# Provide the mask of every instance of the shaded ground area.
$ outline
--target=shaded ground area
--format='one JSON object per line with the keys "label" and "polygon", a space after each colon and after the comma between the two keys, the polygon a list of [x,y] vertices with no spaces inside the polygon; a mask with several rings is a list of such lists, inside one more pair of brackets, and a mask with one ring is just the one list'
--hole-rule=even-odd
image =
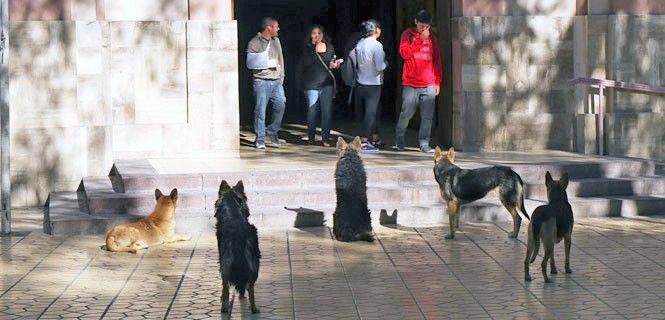
{"label": "shaded ground area", "polygon": [[[247,129],[240,132],[240,147],[239,156],[219,158],[202,156],[181,158],[173,157],[147,159],[157,172],[161,174],[267,170],[287,168],[334,168],[336,163],[335,143],[338,136],[350,141],[358,134],[361,124],[348,122],[341,125],[331,132],[332,147],[323,147],[320,140],[320,130],[318,128],[315,145],[308,145],[306,129],[306,125],[290,123],[284,125],[280,137],[284,144],[278,148],[267,144],[267,150],[257,150],[254,146],[255,134]],[[458,152],[456,162],[462,163],[467,162],[510,165],[515,164],[529,164],[539,162],[570,161],[612,161],[611,159],[595,156],[555,150],[525,151],[460,152]],[[433,165],[433,154],[420,153],[417,147],[417,129],[408,129],[406,135],[407,147],[405,152],[395,152],[390,148],[394,143],[395,128],[393,124],[383,123],[380,130],[387,147],[376,154],[363,154],[362,157],[366,167],[410,165]],[[432,146],[437,145],[433,141]]]}
{"label": "shaded ground area", "polygon": [[[262,312],[256,316],[249,313],[248,301],[234,298],[230,319],[463,319],[608,319],[665,318],[665,281],[662,276],[665,272],[665,218],[594,218],[579,220],[573,233],[572,275],[560,274],[553,277],[554,284],[544,285],[537,264],[532,265],[533,282],[526,285],[523,280],[525,225],[518,241],[508,239],[509,223],[463,224],[456,240],[450,241],[443,239],[448,227],[420,228],[377,228],[378,241],[371,243],[344,243],[333,241],[329,228],[274,230],[259,230],[263,256],[257,291],[257,303]],[[135,255],[110,253],[102,250],[103,236],[52,237],[36,231],[0,238],[0,319],[34,318],[53,319],[145,318],[194,319],[219,318],[221,283],[218,271],[216,241],[213,233],[196,235],[192,241],[152,248]],[[558,267],[563,270],[563,250],[560,244],[555,250]]]}

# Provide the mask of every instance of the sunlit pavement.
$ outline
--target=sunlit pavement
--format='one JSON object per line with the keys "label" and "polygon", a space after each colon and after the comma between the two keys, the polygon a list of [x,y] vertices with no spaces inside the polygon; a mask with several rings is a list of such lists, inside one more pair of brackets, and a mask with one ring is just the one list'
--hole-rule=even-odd
{"label": "sunlit pavement", "polygon": [[[554,284],[544,284],[540,270],[540,258],[530,267],[534,282],[525,283],[522,276],[526,233],[524,224],[518,241],[507,238],[511,223],[463,223],[455,240],[444,240],[447,226],[426,228],[380,227],[376,231],[378,240],[373,243],[345,243],[333,241],[329,228],[260,230],[260,247],[263,255],[259,279],[256,285],[256,297],[261,313],[251,314],[248,301],[234,297],[231,313],[224,316],[234,319],[419,319],[525,319],[612,319],[665,318],[665,278],[665,218],[592,218],[578,220],[573,233],[572,266],[574,274],[563,273],[563,247],[560,243],[555,250],[559,274],[553,276]],[[221,279],[219,273],[215,236],[212,232],[195,236],[191,241],[154,247],[135,255],[112,253],[103,250],[104,236],[54,237],[34,230],[28,234],[0,237],[0,319],[39,318],[127,319],[146,318],[193,319],[220,318]]]}

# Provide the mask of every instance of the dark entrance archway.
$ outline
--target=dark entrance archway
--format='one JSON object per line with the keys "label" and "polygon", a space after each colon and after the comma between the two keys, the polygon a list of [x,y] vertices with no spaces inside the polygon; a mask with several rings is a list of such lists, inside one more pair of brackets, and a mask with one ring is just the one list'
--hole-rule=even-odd
{"label": "dark entrance archway", "polygon": [[[281,29],[280,36],[284,51],[286,71],[285,91],[287,99],[285,122],[305,124],[305,108],[302,97],[296,86],[295,72],[306,30],[310,25],[315,23],[323,25],[331,36],[338,56],[343,56],[352,34],[357,31],[359,23],[370,18],[378,19],[383,24],[382,42],[390,65],[385,75],[380,111],[382,123],[395,123],[399,109],[400,75],[401,63],[398,52],[399,35],[403,28],[410,23],[409,19],[404,19],[404,15],[416,8],[427,7],[438,15],[443,12],[436,9],[435,3],[441,2],[444,6],[449,6],[449,1],[417,1],[413,3],[397,0],[252,0],[252,1],[235,1],[235,13],[238,23],[240,110],[241,129],[251,130],[253,115],[253,101],[251,89],[251,78],[249,72],[245,67],[245,55],[247,43],[258,31],[262,17],[271,16],[279,20]],[[358,117],[352,106],[345,105],[349,90],[339,81],[339,91],[336,104],[336,119],[348,124]],[[440,132],[435,132],[434,139],[440,141],[439,145],[447,145],[447,138],[450,134],[450,125],[438,126]],[[449,27],[449,18],[442,24]],[[444,121],[450,117],[446,114]],[[446,36],[446,42],[451,40]]]}
{"label": "dark entrance archway", "polygon": [[[245,51],[247,43],[258,31],[261,19],[265,16],[273,16],[279,20],[281,29],[280,36],[284,51],[286,70],[285,92],[287,99],[287,107],[284,121],[297,122],[304,122],[305,109],[301,95],[296,86],[295,71],[306,30],[310,25],[315,23],[323,25],[331,36],[338,55],[343,56],[345,47],[351,34],[356,31],[358,25],[361,21],[371,18],[379,19],[384,25],[384,31],[382,39],[389,61],[395,61],[395,0],[348,1],[322,0],[258,0],[253,1],[236,1],[236,17],[238,21],[239,53],[240,116],[243,128],[251,128],[253,109],[250,75],[245,66]],[[383,108],[382,113],[383,118],[391,118],[394,113],[395,98],[394,89],[396,85],[396,69],[393,65],[387,72],[382,104]],[[353,119],[353,109],[345,105],[347,90],[340,82],[336,114],[337,118],[346,121]]]}

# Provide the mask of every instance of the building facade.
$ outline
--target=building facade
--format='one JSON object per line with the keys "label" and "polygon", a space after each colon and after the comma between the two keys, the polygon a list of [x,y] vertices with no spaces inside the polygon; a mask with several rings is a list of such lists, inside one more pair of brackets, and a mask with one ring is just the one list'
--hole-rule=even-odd
{"label": "building facade", "polygon": [[[318,21],[333,25],[340,43],[358,21],[372,16],[380,18],[385,25],[384,47],[393,60],[384,95],[388,119],[399,111],[399,64],[395,42],[403,28],[411,23],[410,12],[425,7],[435,13],[445,68],[445,85],[438,100],[437,139],[442,146],[452,145],[464,151],[489,150],[537,150],[550,149],[595,153],[595,116],[591,111],[601,98],[607,106],[605,153],[665,160],[665,96],[610,90],[602,98],[596,90],[567,84],[574,77],[591,77],[665,86],[665,4],[658,0],[398,0],[381,1],[286,0],[9,0],[9,59],[13,202],[15,206],[40,205],[51,191],[75,189],[83,176],[106,175],[115,159],[177,157],[238,157],[241,112],[249,113],[246,78],[242,65],[245,40],[257,31],[258,9],[274,12],[291,30]],[[284,34],[285,42],[295,42],[296,35]],[[287,54],[287,61],[298,61]]]}
{"label": "building facade", "polygon": [[51,191],[75,189],[83,176],[107,175],[115,159],[167,157],[236,156],[239,147],[238,106],[238,61],[237,24],[233,17],[233,4],[231,0],[38,0],[9,0],[9,54],[12,185],[14,206],[40,205]]}

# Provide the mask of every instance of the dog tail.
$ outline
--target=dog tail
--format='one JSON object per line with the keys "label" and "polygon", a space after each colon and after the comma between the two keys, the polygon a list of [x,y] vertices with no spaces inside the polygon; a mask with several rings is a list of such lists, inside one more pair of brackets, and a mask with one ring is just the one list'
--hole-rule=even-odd
{"label": "dog tail", "polygon": [[358,241],[359,240],[365,241],[369,242],[373,242],[374,241],[374,237],[371,231],[364,231],[356,235]]}
{"label": "dog tail", "polygon": [[543,223],[539,219],[532,221],[531,229],[531,233],[533,238],[533,248],[532,255],[530,258],[530,263],[533,263],[538,255],[540,246],[540,234],[541,228]]}
{"label": "dog tail", "polygon": [[534,249],[532,255],[530,259],[530,263],[533,263],[536,259],[539,253],[540,243],[540,239],[534,239],[534,245],[533,243]]}
{"label": "dog tail", "polygon": [[524,184],[519,175],[517,175],[518,179],[517,191],[518,197],[517,201],[517,205],[524,216],[527,220],[531,220],[525,208],[524,201],[525,195],[524,188]]}
{"label": "dog tail", "polygon": [[138,253],[133,249],[129,247],[120,247],[118,246],[116,241],[115,240],[115,236],[111,235],[106,236],[106,250],[113,252],[123,252]]}

